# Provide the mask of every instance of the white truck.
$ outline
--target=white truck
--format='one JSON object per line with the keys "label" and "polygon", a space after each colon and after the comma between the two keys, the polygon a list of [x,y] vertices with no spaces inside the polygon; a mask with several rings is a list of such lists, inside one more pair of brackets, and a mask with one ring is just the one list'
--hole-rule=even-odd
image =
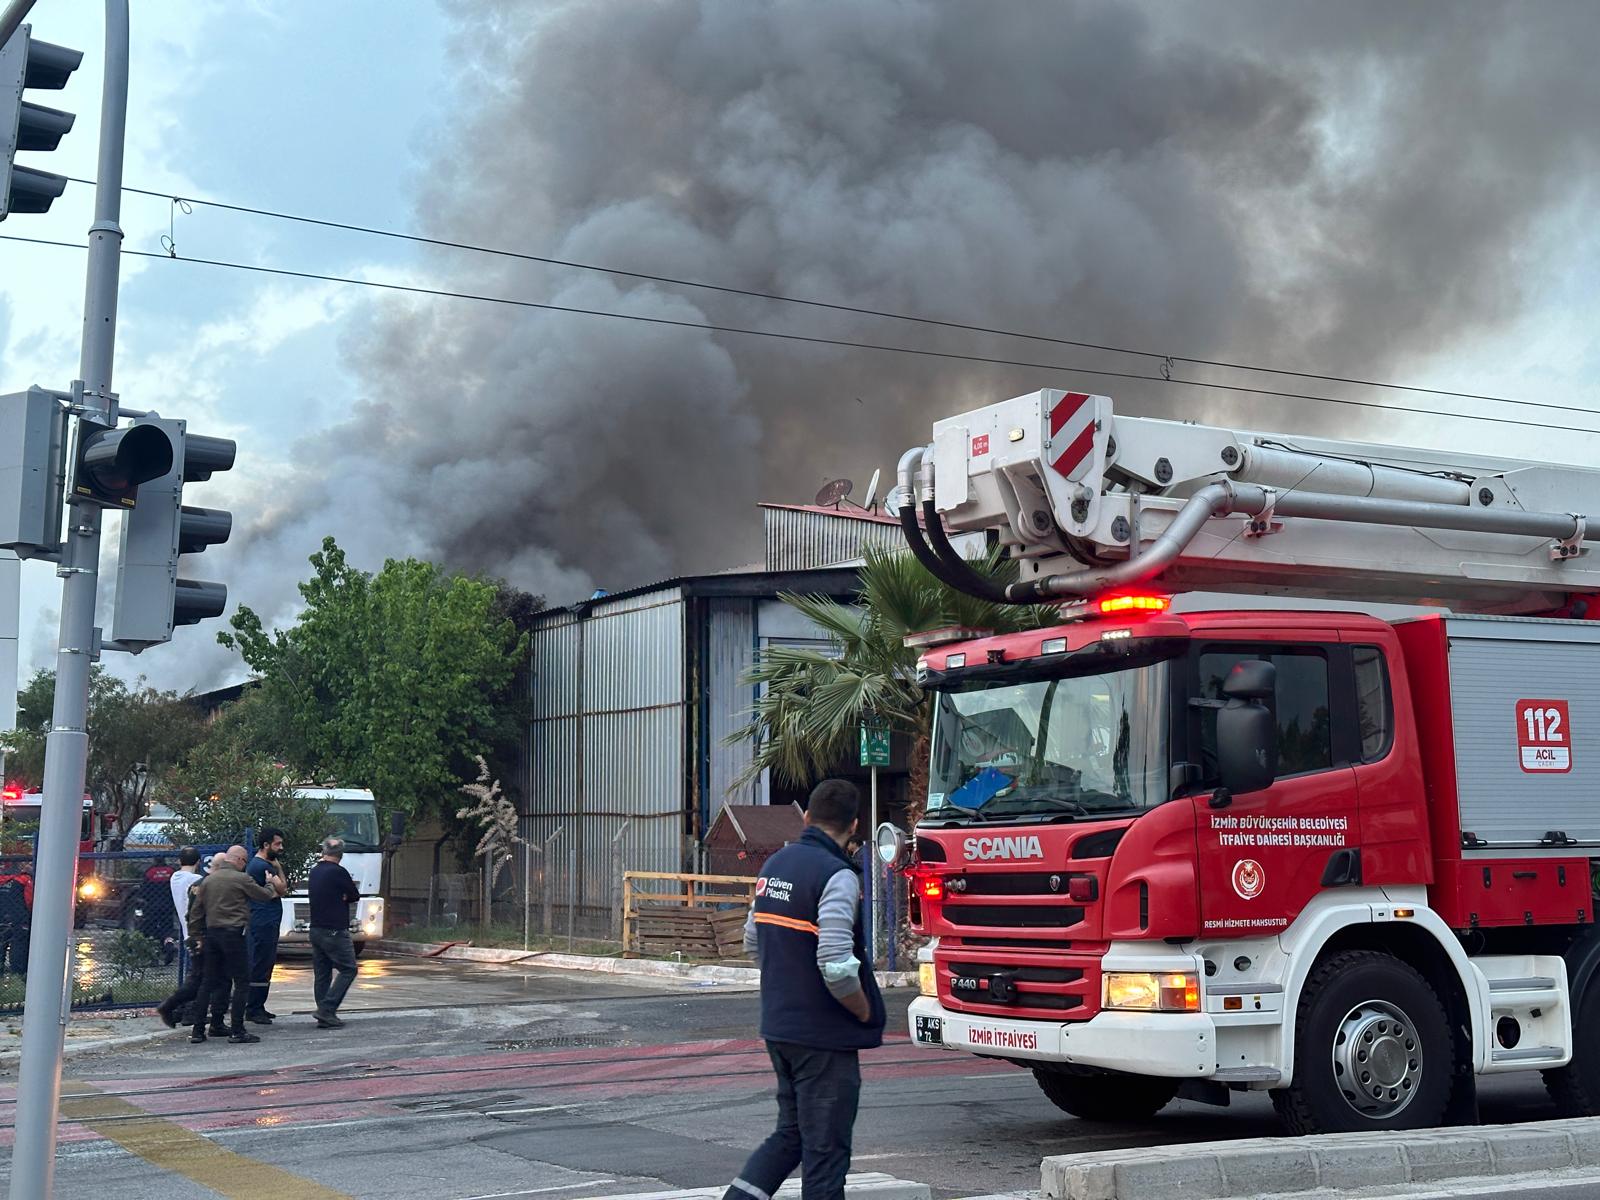
{"label": "white truck", "polygon": [[[382,938],[384,931],[385,902],[382,893],[384,850],[375,798],[368,789],[303,787],[294,789],[299,797],[327,802],[329,811],[329,832],[345,841],[344,867],[352,875],[361,898],[352,908],[349,929],[358,954],[368,940]],[[280,934],[280,945],[309,945],[309,898],[303,883],[285,899]]]}

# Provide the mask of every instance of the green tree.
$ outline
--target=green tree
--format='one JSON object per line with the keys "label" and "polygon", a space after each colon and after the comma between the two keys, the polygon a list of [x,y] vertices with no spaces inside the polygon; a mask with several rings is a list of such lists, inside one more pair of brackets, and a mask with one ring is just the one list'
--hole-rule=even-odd
{"label": "green tree", "polygon": [[333,831],[326,803],[298,797],[284,765],[252,743],[254,713],[249,701],[243,701],[223,712],[165,781],[157,798],[175,813],[171,833],[175,841],[205,845],[228,845],[245,842],[246,831],[275,826],[285,832],[285,850],[282,861],[291,878],[298,878],[314,855],[321,840]]}
{"label": "green tree", "polygon": [[278,751],[304,772],[350,786],[370,787],[386,812],[454,811],[453,797],[462,779],[476,776],[475,757],[494,754],[514,732],[514,681],[526,657],[527,641],[517,624],[539,602],[498,582],[450,574],[434,564],[411,559],[387,561],[376,575],[353,568],[331,537],[311,556],[312,576],[298,588],[306,606],[291,629],[267,631],[257,613],[243,606],[231,621],[233,632],[219,635],[260,676],[262,700],[276,715],[283,742]]}
{"label": "green tree", "polygon": [[[824,597],[787,595],[781,598],[809,619],[833,643],[828,650],[775,646],[763,653],[745,680],[761,689],[746,724],[727,741],[753,740],[754,758],[741,783],[769,769],[786,782],[807,785],[854,752],[862,720],[873,717],[912,740],[910,790],[913,822],[925,806],[932,707],[929,694],[916,683],[917,650],[905,646],[906,635],[952,626],[1002,633],[1043,626],[1060,620],[1056,608],[992,604],[958,591],[939,581],[908,553],[869,552],[861,572],[860,606],[843,605]],[[975,568],[995,577],[1004,570],[993,558],[972,562]]]}
{"label": "green tree", "polygon": [[[131,687],[98,665],[91,672],[88,712],[89,745],[86,782],[97,812],[112,818],[117,836],[124,836],[148,811],[154,789],[204,733],[204,719],[197,709],[173,692],[158,691],[140,681]],[[7,776],[37,786],[42,781],[46,740],[53,714],[55,673],[41,669],[18,696],[17,729],[0,735],[0,745],[5,749]]]}

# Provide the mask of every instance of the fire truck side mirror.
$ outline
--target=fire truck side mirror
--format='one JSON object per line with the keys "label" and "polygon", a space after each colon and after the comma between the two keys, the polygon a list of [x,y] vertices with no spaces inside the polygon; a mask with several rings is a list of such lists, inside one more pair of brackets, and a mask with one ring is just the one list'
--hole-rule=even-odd
{"label": "fire truck side mirror", "polygon": [[1258,660],[1243,660],[1233,666],[1223,685],[1223,694],[1226,699],[1266,701],[1275,697],[1276,680],[1276,667],[1269,662]]}
{"label": "fire truck side mirror", "polygon": [[1275,666],[1264,661],[1248,660],[1234,665],[1223,687],[1227,703],[1217,713],[1217,752],[1220,783],[1232,794],[1247,794],[1269,787],[1276,775],[1278,762],[1277,718],[1267,703],[1275,694]]}

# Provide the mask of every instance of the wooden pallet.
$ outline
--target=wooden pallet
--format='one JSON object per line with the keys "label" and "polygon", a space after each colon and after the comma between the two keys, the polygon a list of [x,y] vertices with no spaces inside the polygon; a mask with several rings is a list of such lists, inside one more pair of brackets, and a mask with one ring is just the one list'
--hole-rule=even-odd
{"label": "wooden pallet", "polygon": [[634,912],[635,946],[638,952],[646,954],[665,954],[680,953],[687,957],[716,959],[742,956],[743,950],[743,931],[747,913],[741,909],[720,910],[643,906]]}
{"label": "wooden pallet", "polygon": [[743,927],[754,896],[754,877],[683,875],[664,873],[626,872],[623,881],[623,923],[625,952],[633,955],[672,955],[708,959],[742,957]]}

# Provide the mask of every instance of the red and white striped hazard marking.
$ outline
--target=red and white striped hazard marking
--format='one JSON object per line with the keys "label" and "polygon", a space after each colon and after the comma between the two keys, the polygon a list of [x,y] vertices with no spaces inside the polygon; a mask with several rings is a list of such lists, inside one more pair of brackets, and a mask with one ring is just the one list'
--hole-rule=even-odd
{"label": "red and white striped hazard marking", "polygon": [[1067,392],[1052,408],[1049,414],[1050,442],[1051,448],[1064,447],[1051,461],[1052,468],[1065,478],[1075,479],[1073,472],[1082,466],[1093,451],[1095,432],[1095,406],[1090,403],[1091,397],[1087,393]]}

